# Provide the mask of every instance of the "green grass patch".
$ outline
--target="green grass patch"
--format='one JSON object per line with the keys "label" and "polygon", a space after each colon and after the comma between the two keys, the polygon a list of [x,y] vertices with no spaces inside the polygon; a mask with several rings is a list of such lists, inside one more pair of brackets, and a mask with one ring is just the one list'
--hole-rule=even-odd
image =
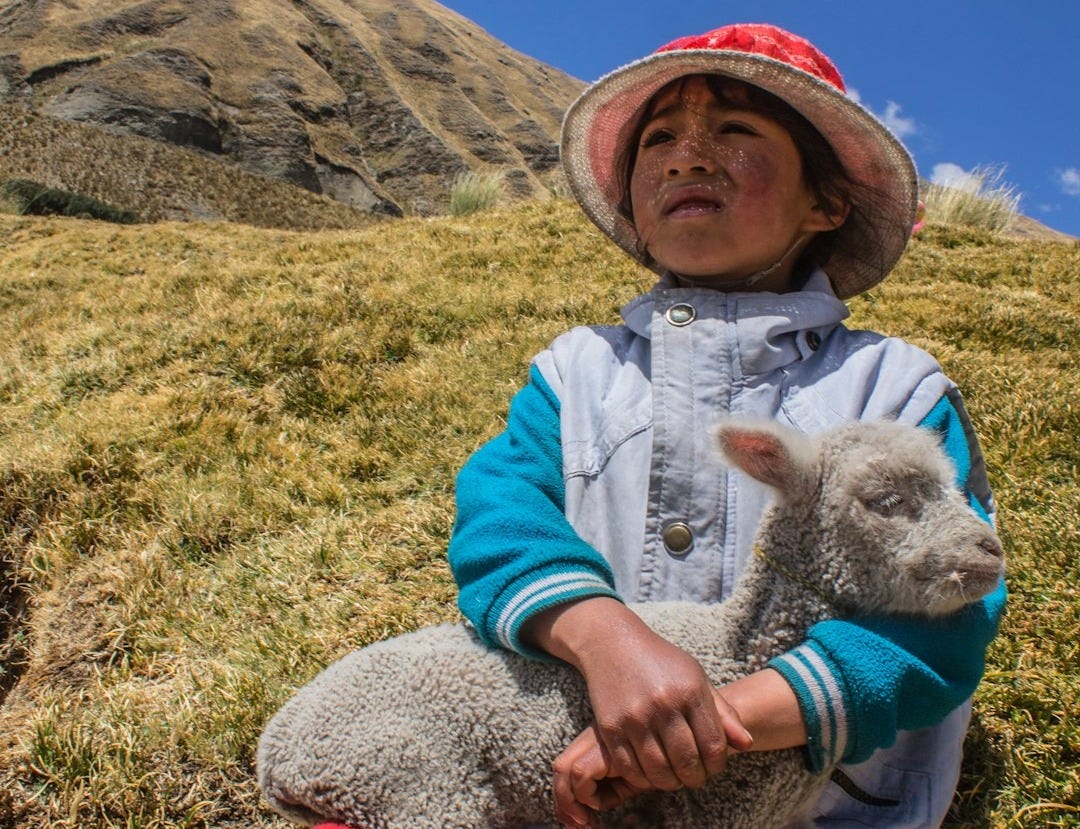
{"label": "green grass patch", "polygon": [[[354,231],[286,232],[231,225],[114,225],[0,215],[0,312],[7,335],[0,343],[0,562],[12,620],[0,631],[20,657],[0,712],[0,827],[284,827],[259,802],[251,763],[261,725],[296,687],[355,646],[456,616],[454,587],[445,560],[455,472],[475,447],[496,432],[533,354],[571,325],[615,321],[618,307],[652,282],[566,202],[556,200],[458,218],[412,219]],[[855,324],[906,338],[934,352],[960,384],[985,446],[1010,562],[1011,607],[979,691],[952,827],[1078,826],[1080,655],[1080,522],[1075,374],[1080,248],[1072,244],[1008,241],[987,232],[930,227],[916,240],[891,280],[851,302]]]}

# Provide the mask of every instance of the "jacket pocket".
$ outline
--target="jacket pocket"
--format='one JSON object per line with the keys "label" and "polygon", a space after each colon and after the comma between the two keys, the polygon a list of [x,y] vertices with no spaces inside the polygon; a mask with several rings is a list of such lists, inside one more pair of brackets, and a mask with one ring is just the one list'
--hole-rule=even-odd
{"label": "jacket pocket", "polygon": [[892,829],[926,829],[937,825],[931,815],[933,778],[929,773],[896,768],[872,756],[869,761],[853,766],[838,766],[820,800],[814,825],[823,829],[859,829],[863,827],[888,827]]}
{"label": "jacket pocket", "polygon": [[620,447],[633,437],[651,428],[652,424],[651,400],[645,400],[632,403],[624,399],[617,402],[606,401],[600,410],[590,422],[563,423],[563,472],[565,478],[599,475]]}

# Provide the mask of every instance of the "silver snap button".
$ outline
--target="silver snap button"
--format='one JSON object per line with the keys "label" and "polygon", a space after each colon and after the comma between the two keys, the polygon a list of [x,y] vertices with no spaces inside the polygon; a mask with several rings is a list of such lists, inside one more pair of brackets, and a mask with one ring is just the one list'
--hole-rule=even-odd
{"label": "silver snap button", "polygon": [[817,351],[821,344],[821,337],[816,331],[809,331],[806,335],[806,342],[811,351]]}
{"label": "silver snap button", "polygon": [[670,307],[665,314],[667,320],[671,325],[680,327],[690,324],[696,317],[696,310],[692,305],[685,303],[678,303]]}
{"label": "silver snap button", "polygon": [[671,555],[682,556],[689,552],[693,545],[693,534],[689,526],[683,522],[674,522],[666,527],[663,532],[663,542],[666,549]]}

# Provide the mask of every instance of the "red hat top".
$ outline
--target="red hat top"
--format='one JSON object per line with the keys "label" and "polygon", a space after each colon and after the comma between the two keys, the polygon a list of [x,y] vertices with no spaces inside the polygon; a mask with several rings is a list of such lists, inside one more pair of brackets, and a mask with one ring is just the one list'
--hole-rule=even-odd
{"label": "red hat top", "polygon": [[828,57],[807,40],[770,24],[735,24],[718,28],[702,34],[681,37],[657,49],[656,53],[683,50],[695,50],[706,49],[734,51],[771,58],[780,61],[810,74],[830,84],[842,92],[847,91],[840,73]]}

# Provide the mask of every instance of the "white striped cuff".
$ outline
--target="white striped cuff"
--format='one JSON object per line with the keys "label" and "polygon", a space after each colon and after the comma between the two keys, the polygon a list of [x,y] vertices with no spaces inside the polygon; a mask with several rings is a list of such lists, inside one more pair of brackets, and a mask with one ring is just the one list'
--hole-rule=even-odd
{"label": "white striped cuff", "polygon": [[610,585],[597,575],[587,572],[565,572],[553,574],[529,583],[509,600],[497,618],[494,632],[501,644],[508,649],[523,653],[527,651],[518,640],[520,627],[538,611],[563,603],[573,598],[588,595],[616,595]]}
{"label": "white striped cuff", "polygon": [[816,714],[819,731],[819,741],[822,754],[822,762],[825,767],[839,762],[847,748],[848,738],[848,724],[843,695],[834,675],[827,664],[813,648],[804,644],[779,657],[775,661],[783,661],[797,677],[804,688],[795,689],[805,708],[808,702]]}

